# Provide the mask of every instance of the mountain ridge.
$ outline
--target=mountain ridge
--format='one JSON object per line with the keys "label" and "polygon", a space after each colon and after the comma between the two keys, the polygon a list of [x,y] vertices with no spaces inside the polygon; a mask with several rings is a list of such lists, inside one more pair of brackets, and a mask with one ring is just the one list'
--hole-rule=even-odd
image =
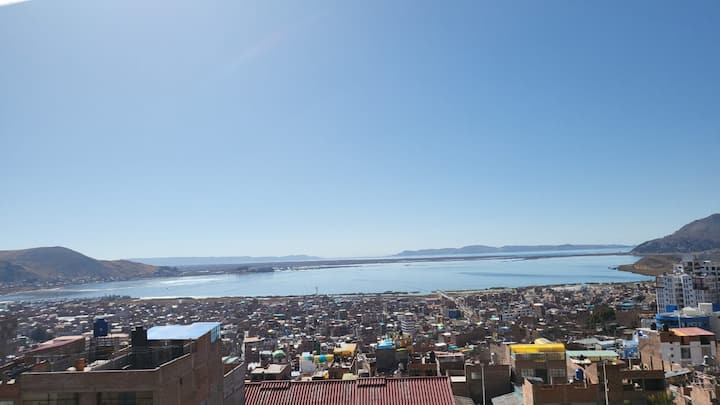
{"label": "mountain ridge", "polygon": [[634,248],[632,252],[638,254],[666,254],[679,253],[683,254],[707,252],[718,249],[720,249],[720,213],[716,213],[704,218],[693,221],[683,226],[672,234],[644,242]]}
{"label": "mountain ridge", "polygon": [[630,245],[612,244],[562,244],[560,245],[506,245],[498,247],[483,245],[470,245],[458,248],[440,248],[412,250],[406,250],[392,256],[422,256],[472,254],[499,253],[532,252],[557,251],[589,250],[600,249],[614,249],[612,248],[623,249],[634,247]]}

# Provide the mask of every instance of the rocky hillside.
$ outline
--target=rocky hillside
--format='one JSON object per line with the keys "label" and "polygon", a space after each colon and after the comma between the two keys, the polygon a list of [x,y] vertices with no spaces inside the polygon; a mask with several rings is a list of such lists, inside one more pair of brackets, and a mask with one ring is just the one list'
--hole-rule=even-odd
{"label": "rocky hillside", "polygon": [[124,260],[110,261],[97,260],[67,248],[59,247],[42,247],[22,250],[0,251],[0,282],[51,281],[93,280],[116,279],[125,279],[156,274],[160,269],[158,267]]}
{"label": "rocky hillside", "polygon": [[694,253],[710,251],[714,249],[720,249],[720,214],[714,214],[708,217],[694,221],[684,226],[672,234],[661,238],[651,240],[643,243],[634,248],[632,252],[641,255],[651,254],[682,253]]}

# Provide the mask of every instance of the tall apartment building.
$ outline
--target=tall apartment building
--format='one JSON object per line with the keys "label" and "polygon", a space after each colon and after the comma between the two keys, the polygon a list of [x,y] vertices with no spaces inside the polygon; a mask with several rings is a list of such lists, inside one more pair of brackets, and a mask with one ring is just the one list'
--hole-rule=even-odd
{"label": "tall apartment building", "polygon": [[720,263],[707,261],[686,260],[679,264],[674,265],[672,273],[664,274],[656,277],[657,312],[666,312],[675,308],[696,307],[700,303],[720,303]]}
{"label": "tall apartment building", "polygon": [[411,336],[415,335],[416,331],[416,322],[415,315],[409,312],[404,314],[401,318],[401,330],[404,335]]}

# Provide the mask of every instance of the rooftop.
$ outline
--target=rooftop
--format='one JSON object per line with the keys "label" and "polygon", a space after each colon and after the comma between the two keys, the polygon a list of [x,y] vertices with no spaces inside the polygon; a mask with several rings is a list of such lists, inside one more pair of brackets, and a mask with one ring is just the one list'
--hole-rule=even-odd
{"label": "rooftop", "polygon": [[81,340],[85,340],[85,336],[61,336],[42,343],[36,348],[27,353],[32,353],[41,352],[49,349],[61,347]]}
{"label": "rooftop", "polygon": [[198,322],[187,325],[173,325],[157,326],[150,328],[147,332],[147,336],[148,340],[195,340],[221,326],[221,323],[215,322]]}
{"label": "rooftop", "polygon": [[247,405],[266,404],[279,404],[290,403],[302,405],[323,403],[332,404],[340,404],[427,405],[454,405],[454,400],[449,377],[422,377],[418,378],[366,378],[355,380],[334,380],[293,382],[289,381],[267,381],[260,383],[249,383],[245,385]]}
{"label": "rooftop", "polygon": [[550,343],[548,344],[515,344],[509,345],[511,352],[516,353],[536,353],[559,352],[565,352],[565,348],[564,344],[560,343]]}
{"label": "rooftop", "polygon": [[715,336],[715,333],[696,327],[686,327],[684,328],[672,328],[669,330],[677,336]]}
{"label": "rooftop", "polygon": [[612,350],[574,350],[572,351],[568,350],[565,355],[569,358],[574,358],[583,357],[591,359],[596,358],[618,358],[619,354]]}
{"label": "rooftop", "polygon": [[288,364],[269,364],[266,368],[258,367],[251,371],[251,374],[281,374],[288,366]]}

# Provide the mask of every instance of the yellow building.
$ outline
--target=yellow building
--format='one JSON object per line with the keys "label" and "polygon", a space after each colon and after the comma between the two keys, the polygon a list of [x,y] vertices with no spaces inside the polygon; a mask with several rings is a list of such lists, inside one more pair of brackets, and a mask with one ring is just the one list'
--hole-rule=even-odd
{"label": "yellow building", "polygon": [[510,354],[511,365],[516,381],[520,383],[526,378],[538,378],[547,383],[563,383],[567,381],[566,353],[565,345],[561,343],[555,343],[551,342],[546,339],[541,338],[536,340],[534,344],[513,344],[508,346]]}

